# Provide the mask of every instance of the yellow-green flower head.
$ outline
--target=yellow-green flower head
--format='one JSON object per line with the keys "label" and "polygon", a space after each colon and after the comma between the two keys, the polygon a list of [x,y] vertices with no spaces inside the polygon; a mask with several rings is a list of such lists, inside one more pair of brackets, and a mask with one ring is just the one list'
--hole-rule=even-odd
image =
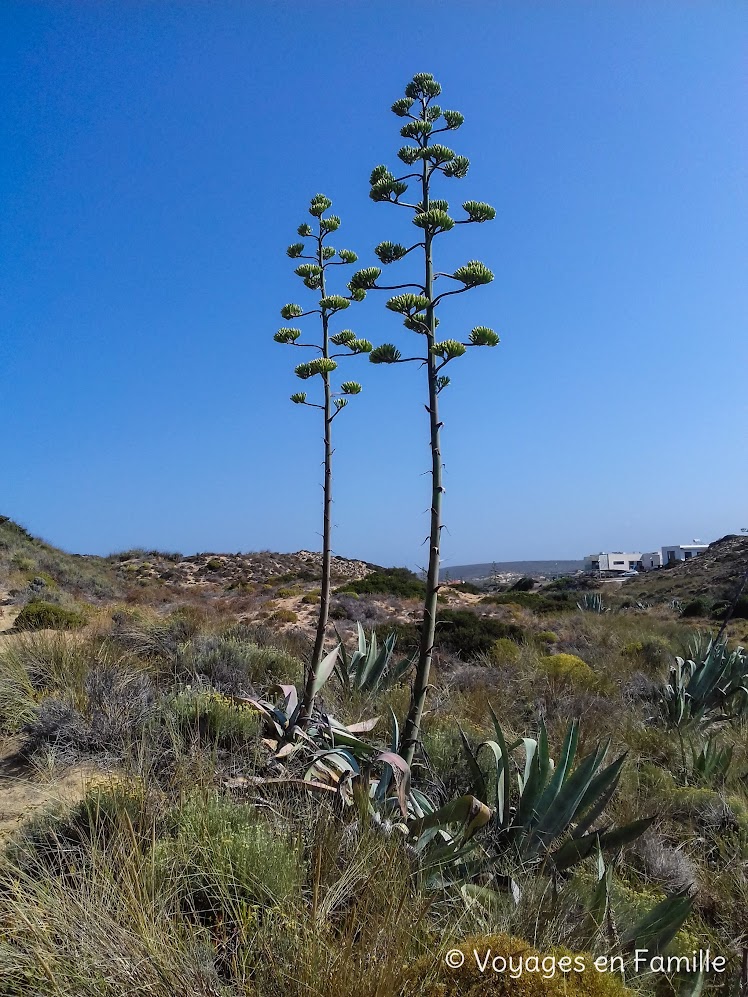
{"label": "yellow-green flower head", "polygon": [[303,313],[303,309],[300,305],[293,303],[284,305],[280,313],[282,317],[286,320],[301,316]]}

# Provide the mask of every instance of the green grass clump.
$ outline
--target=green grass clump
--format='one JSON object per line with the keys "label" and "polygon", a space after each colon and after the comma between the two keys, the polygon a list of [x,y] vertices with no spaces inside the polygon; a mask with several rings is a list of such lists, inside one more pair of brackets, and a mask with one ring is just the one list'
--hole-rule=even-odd
{"label": "green grass clump", "polygon": [[576,655],[562,654],[540,656],[538,664],[545,675],[553,682],[579,689],[591,689],[597,684],[596,674],[588,664]]}
{"label": "green grass clump", "polygon": [[302,604],[316,604],[320,602],[321,598],[321,593],[317,591],[318,592],[311,592],[307,593],[303,596],[301,600]]}
{"label": "green grass clump", "polygon": [[270,617],[270,621],[284,624],[289,623],[294,623],[298,621],[298,615],[295,611],[288,609],[283,608],[276,610]]}
{"label": "green grass clump", "polygon": [[490,659],[495,665],[500,665],[516,663],[519,659],[520,655],[520,649],[516,642],[508,638],[504,637],[496,640],[491,646],[489,652]]}
{"label": "green grass clump", "polygon": [[258,713],[245,705],[235,703],[229,698],[213,691],[184,690],[169,701],[168,707],[183,735],[188,736],[195,734],[202,740],[214,741],[219,747],[228,748],[236,747],[256,739],[260,729]]}
{"label": "green grass clump", "polygon": [[304,865],[297,844],[277,826],[270,827],[255,811],[219,797],[202,797],[196,794],[173,812],[167,822],[171,827],[171,836],[156,843],[153,858],[156,882],[166,883],[177,893],[182,911],[195,916],[203,923],[213,923],[221,917],[234,918],[238,906],[245,904],[280,907],[299,901]]}
{"label": "green grass clump", "polygon": [[16,630],[26,631],[47,629],[60,630],[75,630],[85,626],[86,618],[81,612],[41,600],[32,600],[22,609],[15,621]]}
{"label": "green grass clump", "polygon": [[546,590],[536,593],[512,590],[502,593],[493,594],[482,598],[481,603],[492,605],[518,605],[540,615],[544,615],[575,610],[577,605],[572,595],[564,591]]}
{"label": "green grass clump", "polygon": [[423,598],[425,594],[425,583],[412,572],[405,568],[384,568],[376,570],[362,579],[347,582],[336,590],[336,594],[352,594],[391,595],[403,598]]}

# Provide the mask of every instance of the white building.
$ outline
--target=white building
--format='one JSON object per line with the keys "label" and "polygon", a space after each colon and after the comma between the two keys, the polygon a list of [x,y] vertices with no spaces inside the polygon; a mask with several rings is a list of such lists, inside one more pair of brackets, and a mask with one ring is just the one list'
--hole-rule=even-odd
{"label": "white building", "polygon": [[642,554],[642,569],[646,571],[656,569],[661,567],[663,562],[662,559],[662,555],[661,550]]}
{"label": "white building", "polygon": [[668,564],[680,561],[688,560],[701,554],[708,548],[709,544],[704,544],[695,539],[692,543],[688,544],[669,546],[663,546],[661,549],[661,564]]}
{"label": "white building", "polygon": [[584,558],[584,572],[590,574],[619,575],[625,572],[639,570],[641,566],[642,553],[638,552],[601,552],[596,554],[591,554]]}

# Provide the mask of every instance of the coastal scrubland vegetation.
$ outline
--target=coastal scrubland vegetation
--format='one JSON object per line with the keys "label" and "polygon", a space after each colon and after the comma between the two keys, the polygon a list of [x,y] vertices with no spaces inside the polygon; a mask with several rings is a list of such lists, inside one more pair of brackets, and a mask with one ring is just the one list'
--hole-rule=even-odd
{"label": "coastal scrubland vegetation", "polygon": [[[704,556],[711,580],[677,589],[685,568],[619,587],[572,578],[547,583],[520,577],[512,586],[440,584],[441,424],[436,398],[449,383],[441,369],[473,346],[495,346],[499,337],[482,325],[462,339],[435,340],[439,299],[492,280],[484,264],[472,260],[451,274],[434,272],[432,242],[456,224],[445,201],[431,199],[431,177],[462,178],[469,163],[431,138],[462,125],[462,114],[437,108],[438,83],[419,73],[393,107],[411,144],[397,153],[420,185],[422,201],[406,205],[423,241],[409,248],[387,241],[374,250],[383,266],[423,250],[424,282],[386,303],[421,340],[427,377],[432,496],[429,562],[425,580],[407,571],[332,557],[328,533],[322,554],[200,554],[131,550],[104,558],[67,555],[7,519],[0,520],[0,987],[1,997],[68,997],[140,995],[438,997],[478,995],[745,995],[748,964],[748,658],[742,646],[748,634],[737,591],[748,561],[746,540]],[[377,347],[327,329],[327,318],[378,285],[380,268],[359,270],[349,283],[350,298],[326,296],[324,236],[338,227],[326,197],[311,203],[317,256],[296,271],[309,289],[322,292],[320,357],[301,367],[302,380],[321,375],[326,456],[335,404],[329,343],[383,364],[406,361],[392,343]],[[370,177],[373,199],[399,204],[407,181],[381,166]],[[479,969],[485,956],[538,963],[520,975]],[[493,218],[489,205],[467,200],[465,224]],[[708,949],[725,964],[702,974],[693,954]],[[357,394],[358,382],[343,382],[337,403]],[[619,959],[610,972],[597,971],[594,959]],[[296,330],[285,329],[279,341],[297,344]],[[301,306],[286,306],[285,319],[300,317]]]}
{"label": "coastal scrubland vegetation", "polygon": [[[74,628],[37,616],[38,629],[11,628],[0,639],[0,723],[3,741],[3,785],[48,787],[48,801],[3,822],[0,873],[0,992],[6,994],[172,994],[176,985],[199,994],[406,994],[527,993],[679,993],[694,987],[695,974],[633,972],[633,947],[683,955],[706,947],[728,958],[728,971],[705,978],[707,992],[739,994],[747,908],[748,816],[744,620],[729,622],[723,649],[709,645],[719,621],[691,617],[667,596],[646,605],[616,586],[574,591],[552,611],[546,601],[560,587],[538,586],[538,592],[460,592],[458,585],[441,587],[431,688],[423,723],[423,747],[408,771],[395,760],[396,726],[408,708],[422,591],[408,572],[367,569],[371,590],[341,581],[335,625],[346,652],[321,689],[311,723],[297,742],[284,739],[296,689],[301,689],[314,637],[314,602],[307,626],[272,621],[264,608],[269,600],[300,607],[319,582],[307,561],[246,593],[234,593],[213,569],[195,583],[123,577],[117,556],[95,563],[96,593],[68,574],[68,557],[5,522],[2,535],[2,573],[8,609],[19,616],[39,599],[34,572],[46,570],[45,598],[82,618]],[[508,977],[446,968],[448,949],[625,957],[626,977],[591,970],[561,979],[525,974],[520,991]],[[79,770],[87,778],[76,798],[54,802],[57,780]],[[140,552],[138,563],[164,564],[153,552]]]}

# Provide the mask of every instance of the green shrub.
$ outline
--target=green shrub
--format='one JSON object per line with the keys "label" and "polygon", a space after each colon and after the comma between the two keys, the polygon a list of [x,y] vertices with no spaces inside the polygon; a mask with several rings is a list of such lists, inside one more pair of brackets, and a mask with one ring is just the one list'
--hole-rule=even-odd
{"label": "green shrub", "polygon": [[16,629],[24,631],[48,629],[59,630],[74,630],[83,627],[86,622],[86,617],[80,612],[72,609],[68,609],[56,604],[40,600],[33,600],[23,608],[16,619],[15,624]]}
{"label": "green shrub", "polygon": [[230,699],[216,692],[210,691],[185,690],[174,697],[169,703],[169,707],[182,733],[186,736],[196,733],[200,739],[216,742],[220,747],[231,748],[255,740],[260,730],[259,716],[257,712],[244,705],[235,703]]}
{"label": "green shrub", "polygon": [[481,652],[489,652],[495,641],[502,638],[517,642],[523,641],[525,633],[523,628],[515,624],[503,622],[490,617],[480,615],[465,609],[445,609],[439,610],[435,638],[435,647],[460,654],[465,658],[473,656]]}
{"label": "green shrub", "polygon": [[206,923],[214,923],[234,917],[243,904],[280,907],[299,901],[303,867],[298,847],[285,836],[277,825],[270,827],[260,820],[256,812],[225,799],[215,797],[203,799],[195,795],[170,816],[171,837],[156,843],[153,861],[156,882],[165,883],[176,893],[183,911]]}
{"label": "green shrub", "polygon": [[298,659],[286,651],[270,646],[260,646],[251,640],[230,634],[222,636],[198,636],[180,651],[178,658],[179,670],[184,677],[195,680],[202,676],[207,677],[216,688],[229,693],[240,693],[252,685],[266,685],[278,682],[294,681],[297,677],[301,667]]}
{"label": "green shrub", "polygon": [[32,559],[17,552],[18,553],[13,554],[10,560],[12,567],[19,571],[26,573],[34,571],[35,567],[35,561]]}
{"label": "green shrub", "polygon": [[657,635],[651,635],[646,638],[627,642],[621,649],[623,656],[640,659],[650,666],[655,666],[667,658],[672,652],[671,645],[667,638]]}
{"label": "green shrub", "polygon": [[271,621],[284,624],[289,623],[294,623],[298,621],[298,614],[294,611],[289,609],[281,608],[274,612],[270,618]]}
{"label": "green shrub", "polygon": [[402,598],[423,598],[425,594],[425,583],[412,572],[406,568],[381,568],[371,573],[362,579],[347,582],[336,590],[336,594],[381,594],[392,595]]}
{"label": "green shrub", "polygon": [[481,601],[487,604],[501,605],[514,604],[530,610],[540,615],[570,611],[576,609],[576,604],[572,596],[566,591],[545,590],[536,593],[521,591],[511,591],[494,594],[484,597]]}
{"label": "green shrub", "polygon": [[529,576],[524,576],[511,585],[509,589],[510,592],[530,592],[535,586],[535,580]]}
{"label": "green shrub", "polygon": [[504,637],[496,640],[490,647],[489,656],[491,660],[494,664],[499,665],[515,663],[519,658],[519,648],[516,642],[508,638]]}
{"label": "green shrub", "polygon": [[539,666],[550,680],[579,689],[591,689],[596,685],[597,679],[595,673],[591,667],[579,657],[571,654],[557,654],[542,656],[539,660]]}
{"label": "green shrub", "polygon": [[556,644],[559,640],[559,636],[555,632],[548,630],[544,630],[534,634],[534,640],[539,643],[544,644]]}
{"label": "green shrub", "polygon": [[295,597],[301,594],[301,590],[297,588],[282,587],[277,590],[276,595],[277,598],[290,598]]}
{"label": "green shrub", "polygon": [[[737,619],[748,619],[748,596],[744,595],[738,598],[732,611],[732,618]],[[733,599],[729,599],[715,605],[712,609],[712,615],[715,620],[724,620],[729,610]]]}
{"label": "green shrub", "polygon": [[305,594],[300,601],[304,604],[315,604],[320,602],[321,596],[321,592],[311,592]]}
{"label": "green shrub", "polygon": [[220,560],[216,558],[209,558],[205,565],[205,570],[213,572],[221,570],[224,566],[224,563]]}
{"label": "green shrub", "polygon": [[681,616],[686,618],[699,617],[708,617],[712,605],[703,598],[699,597],[691,600],[685,604],[681,612]]}

